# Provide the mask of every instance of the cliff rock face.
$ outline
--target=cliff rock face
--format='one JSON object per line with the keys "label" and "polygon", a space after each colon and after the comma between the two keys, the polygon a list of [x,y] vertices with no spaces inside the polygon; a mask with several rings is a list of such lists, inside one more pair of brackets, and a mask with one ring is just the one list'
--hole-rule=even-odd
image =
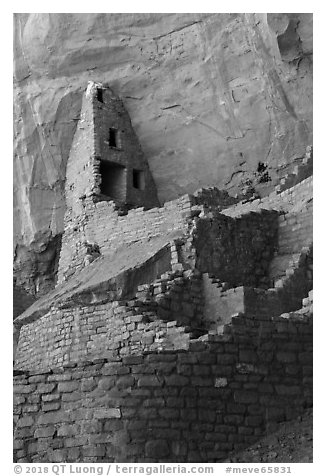
{"label": "cliff rock face", "polygon": [[[81,107],[82,96],[89,80],[106,82],[122,100],[129,114],[154,178],[161,203],[204,186],[215,185],[236,194],[262,163],[272,183],[298,158],[303,156],[312,136],[312,14],[304,14],[24,14],[15,14],[14,63],[15,134],[14,143],[14,202],[17,284],[32,290],[19,270],[32,260],[36,277],[43,273],[30,249],[46,249],[54,262],[49,246],[62,231],[65,206],[64,189],[66,165]],[[42,278],[38,288],[42,292]]]}

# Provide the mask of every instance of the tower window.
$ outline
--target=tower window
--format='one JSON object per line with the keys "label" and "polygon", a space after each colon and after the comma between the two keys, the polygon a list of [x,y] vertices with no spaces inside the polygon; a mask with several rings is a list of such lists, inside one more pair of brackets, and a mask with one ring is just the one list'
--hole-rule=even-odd
{"label": "tower window", "polygon": [[112,147],[117,147],[117,129],[113,128],[110,128],[109,131],[109,146]]}
{"label": "tower window", "polygon": [[99,88],[97,88],[97,98],[99,102],[103,103],[103,89]]}
{"label": "tower window", "polygon": [[144,171],[134,169],[133,172],[133,187],[137,189],[144,190],[145,188],[145,178]]}

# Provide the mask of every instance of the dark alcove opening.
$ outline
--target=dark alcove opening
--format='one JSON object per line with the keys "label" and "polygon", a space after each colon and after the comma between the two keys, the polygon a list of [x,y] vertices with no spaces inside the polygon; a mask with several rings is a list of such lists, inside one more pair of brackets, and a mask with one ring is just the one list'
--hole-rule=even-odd
{"label": "dark alcove opening", "polygon": [[111,162],[102,160],[100,164],[101,184],[101,193],[114,199],[121,201],[125,201],[126,195],[126,169],[124,166]]}

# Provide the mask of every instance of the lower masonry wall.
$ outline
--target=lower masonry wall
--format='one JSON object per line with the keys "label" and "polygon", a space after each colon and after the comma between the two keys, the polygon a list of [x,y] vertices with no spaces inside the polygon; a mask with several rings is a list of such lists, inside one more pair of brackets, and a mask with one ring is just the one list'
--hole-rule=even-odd
{"label": "lower masonry wall", "polygon": [[216,462],[225,459],[230,451],[251,444],[276,422],[295,417],[305,408],[312,405],[312,320],[308,315],[298,318],[261,320],[257,318],[235,317],[230,325],[225,326],[224,335],[207,335],[208,341],[193,340],[187,351],[154,352],[78,363],[44,372],[25,372],[15,377],[14,418],[15,427],[14,460],[20,462]]}
{"label": "lower masonry wall", "polygon": [[43,317],[21,328],[19,338],[15,362],[15,368],[21,370],[28,369],[43,370],[65,364],[70,364],[84,359],[105,358],[116,360],[122,356],[157,349],[178,349],[187,348],[189,344],[189,334],[185,333],[185,328],[175,321],[165,322],[150,312],[144,314],[144,309],[140,309],[135,306],[124,306],[115,301],[102,305],[61,309],[53,309]]}
{"label": "lower masonry wall", "polygon": [[168,272],[152,284],[139,286],[139,291],[136,299],[123,303],[119,301],[81,305],[54,307],[43,316],[21,327],[15,361],[15,369],[45,369],[85,359],[92,359],[98,357],[115,358],[137,352],[161,349],[186,349],[189,344],[189,335],[183,326],[202,327],[203,302],[200,273],[189,271],[183,272]]}

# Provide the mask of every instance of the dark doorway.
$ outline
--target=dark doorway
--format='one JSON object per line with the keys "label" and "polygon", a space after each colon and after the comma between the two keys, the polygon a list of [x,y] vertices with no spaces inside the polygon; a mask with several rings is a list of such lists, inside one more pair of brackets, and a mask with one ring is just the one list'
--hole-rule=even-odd
{"label": "dark doorway", "polygon": [[101,193],[107,196],[120,201],[125,201],[126,197],[126,167],[107,161],[102,160],[100,164],[101,184]]}

